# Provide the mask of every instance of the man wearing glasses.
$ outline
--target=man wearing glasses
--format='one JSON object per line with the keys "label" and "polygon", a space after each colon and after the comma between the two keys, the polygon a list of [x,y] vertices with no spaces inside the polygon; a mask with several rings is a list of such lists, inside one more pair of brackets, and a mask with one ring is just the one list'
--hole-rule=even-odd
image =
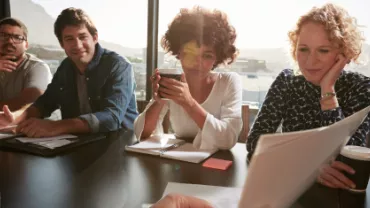
{"label": "man wearing glasses", "polygon": [[6,18],[1,20],[0,21],[0,108],[2,109],[4,105],[8,106],[10,110],[17,110],[28,104],[33,103],[44,92],[52,77],[50,70],[47,64],[34,56],[25,52],[28,48],[27,33],[27,27],[20,21],[13,18]]}

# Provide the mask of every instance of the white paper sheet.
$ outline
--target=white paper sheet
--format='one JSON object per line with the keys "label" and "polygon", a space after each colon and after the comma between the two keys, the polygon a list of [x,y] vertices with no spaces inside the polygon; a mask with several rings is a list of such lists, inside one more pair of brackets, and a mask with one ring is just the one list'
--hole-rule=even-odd
{"label": "white paper sheet", "polygon": [[[186,143],[184,140],[178,139],[172,134],[163,134],[161,135],[156,135],[152,136],[133,145],[125,146],[125,150],[128,151],[142,153],[144,154],[157,155],[161,157],[189,162],[194,163],[199,163],[209,157],[217,151],[217,149],[211,150],[203,150],[195,148],[192,143]],[[175,144],[180,144],[177,146],[172,146]]]}
{"label": "white paper sheet", "polygon": [[164,148],[166,148],[183,140],[176,139],[174,135],[172,134],[164,134],[160,136],[155,135],[136,144],[130,146],[130,148],[140,149],[149,150],[153,150],[157,149],[160,150]]}
{"label": "white paper sheet", "polygon": [[49,141],[62,139],[73,138],[77,138],[77,136],[68,134],[64,135],[62,135],[51,137],[32,138],[26,137],[21,137],[15,138],[19,141],[25,143],[35,143]]}
{"label": "white paper sheet", "polygon": [[193,145],[192,143],[186,143],[172,150],[164,152],[161,156],[165,158],[175,159],[194,163],[198,163],[204,160],[209,157],[217,151],[217,149],[212,150],[208,150],[196,149]]}
{"label": "white paper sheet", "polygon": [[237,208],[240,197],[243,188],[227,187],[212,186],[204,185],[193,184],[179,183],[169,182],[163,194],[165,196],[170,193],[174,193],[186,195],[195,197],[206,200],[212,204],[216,208]]}
{"label": "white paper sheet", "polygon": [[296,199],[300,195],[312,184],[316,178],[320,167],[338,154],[341,148],[347,143],[349,139],[363,121],[370,110],[370,106],[359,112],[336,123],[327,127],[293,133],[270,135],[262,135],[258,143],[257,148],[250,165],[248,169],[248,173],[240,203],[240,207],[271,207],[278,208],[289,207]]}
{"label": "white paper sheet", "polygon": [[38,145],[43,146],[50,149],[54,149],[58,147],[64,146],[71,143],[75,142],[76,141],[72,141],[65,139],[59,139],[57,140],[52,140],[40,142],[37,142]]}

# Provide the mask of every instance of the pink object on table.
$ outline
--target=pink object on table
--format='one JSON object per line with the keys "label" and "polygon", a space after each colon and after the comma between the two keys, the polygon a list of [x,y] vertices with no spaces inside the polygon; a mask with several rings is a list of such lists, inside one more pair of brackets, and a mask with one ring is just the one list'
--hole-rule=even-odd
{"label": "pink object on table", "polygon": [[208,160],[204,162],[202,166],[205,167],[212,168],[216,169],[225,170],[231,166],[232,162],[232,161],[225,160],[221,159],[212,158],[208,159]]}

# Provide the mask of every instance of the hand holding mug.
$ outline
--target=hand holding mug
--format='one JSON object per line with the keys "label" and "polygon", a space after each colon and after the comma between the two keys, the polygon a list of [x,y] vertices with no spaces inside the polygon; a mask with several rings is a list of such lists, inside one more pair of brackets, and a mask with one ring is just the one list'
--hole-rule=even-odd
{"label": "hand holding mug", "polygon": [[159,82],[161,78],[160,73],[159,75],[159,70],[157,69],[155,69],[154,73],[151,77],[150,80],[151,78],[152,86],[152,96],[155,101],[161,104],[163,104],[167,101],[161,99],[161,98],[158,93],[160,92],[158,92],[159,86]]}

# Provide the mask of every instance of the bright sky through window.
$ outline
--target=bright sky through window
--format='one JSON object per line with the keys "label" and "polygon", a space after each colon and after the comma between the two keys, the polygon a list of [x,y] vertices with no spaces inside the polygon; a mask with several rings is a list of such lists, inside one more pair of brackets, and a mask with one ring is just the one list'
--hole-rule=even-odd
{"label": "bright sky through window", "polygon": [[[276,48],[286,46],[287,42],[287,31],[293,27],[298,17],[306,12],[314,6],[319,6],[328,1],[322,0],[232,0],[227,1],[223,0],[160,0],[159,34],[162,35],[165,31],[168,24],[179,11],[183,7],[191,7],[195,5],[200,5],[209,8],[216,8],[226,12],[229,16],[230,20],[235,27],[238,33],[237,44],[238,48]],[[107,0],[103,1],[97,0],[31,0],[41,5],[45,8],[46,12],[55,18],[59,14],[62,9],[72,6],[84,9],[93,19],[99,31],[99,38],[128,47],[142,48],[146,46],[146,42],[147,28],[147,0]],[[370,42],[370,14],[367,8],[370,8],[370,1],[366,0],[333,0],[332,2],[345,7],[349,13],[357,18],[359,24],[364,25],[363,31],[368,43]]]}

